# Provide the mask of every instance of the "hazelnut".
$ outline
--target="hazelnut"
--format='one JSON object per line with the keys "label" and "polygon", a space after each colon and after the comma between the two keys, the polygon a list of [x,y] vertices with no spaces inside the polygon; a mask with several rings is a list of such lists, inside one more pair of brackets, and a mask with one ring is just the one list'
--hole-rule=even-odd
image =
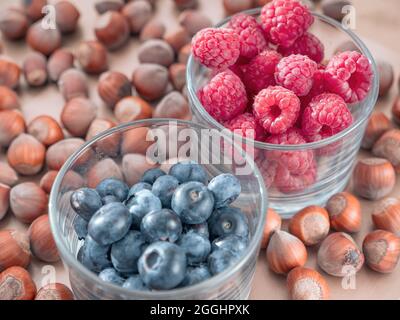
{"label": "hazelnut", "polygon": [[95,34],[98,40],[105,45],[108,49],[113,50],[118,48],[125,44],[129,38],[130,28],[127,20],[121,13],[113,11],[108,11],[101,15],[98,19],[95,26]]}
{"label": "hazelnut", "polygon": [[122,15],[126,18],[129,24],[131,34],[135,34],[139,33],[146,23],[151,19],[152,15],[152,8],[149,2],[142,0],[137,0],[129,3],[125,5],[121,11]]}
{"label": "hazelnut", "polygon": [[151,106],[145,101],[139,97],[135,96],[126,97],[119,101],[116,105],[114,111],[115,116],[120,123],[124,123],[144,119],[151,118],[153,111]]}
{"label": "hazelnut", "polygon": [[377,141],[374,145],[372,151],[375,156],[384,158],[390,161],[396,171],[396,172],[400,173],[400,152],[399,154],[400,146],[400,130],[396,129],[391,129],[383,134]]}
{"label": "hazelnut", "polygon": [[179,10],[189,9],[196,8],[198,5],[198,0],[174,0],[175,4]]}
{"label": "hazelnut", "polygon": [[374,112],[369,119],[362,143],[362,147],[365,149],[370,149],[378,139],[382,136],[384,132],[388,131],[391,127],[391,123],[388,117],[384,113],[380,112]]}
{"label": "hazelnut", "polygon": [[158,39],[151,39],[146,41],[139,47],[138,52],[138,59],[141,64],[148,63],[152,63],[161,65],[167,67],[174,62],[174,51],[172,47],[165,41]]}
{"label": "hazelnut", "polygon": [[359,160],[355,167],[353,174],[353,189],[358,195],[371,200],[376,200],[382,198],[390,193],[394,187],[396,178],[394,169],[390,162],[382,158],[368,158],[366,159]]}
{"label": "hazelnut", "polygon": [[[400,96],[397,96],[395,100],[392,107],[391,111],[393,120],[399,125],[400,125]],[[1,108],[1,102],[0,104],[0,110]]]}
{"label": "hazelnut", "polygon": [[322,12],[329,17],[338,21],[342,21],[343,17],[344,18],[345,14],[346,13],[342,12],[343,7],[347,5],[351,5],[351,2],[347,0],[323,0],[321,3]]}
{"label": "hazelnut", "polygon": [[87,79],[84,73],[78,70],[74,69],[68,69],[62,73],[59,79],[58,83],[59,89],[65,100],[68,101],[76,97],[88,97],[89,93],[88,85],[87,83]]}
{"label": "hazelnut", "polygon": [[44,14],[42,10],[44,6],[48,5],[47,4],[47,0],[27,0],[29,1],[24,1],[25,9],[26,13],[28,16],[32,21],[36,21],[42,18]]}
{"label": "hazelnut", "polygon": [[9,146],[12,141],[19,135],[25,131],[25,123],[23,115],[17,110],[10,110],[0,111],[0,147],[5,147]]}
{"label": "hazelnut", "polygon": [[55,4],[56,22],[58,29],[64,34],[72,33],[76,30],[79,18],[80,18],[80,13],[76,7],[72,3],[68,1],[60,1]]}
{"label": "hazelnut", "polygon": [[124,4],[124,1],[122,0],[98,0],[97,2],[96,0],[95,7],[96,11],[100,14],[102,14],[108,11],[119,11],[123,8]]}
{"label": "hazelnut", "polygon": [[144,172],[157,166],[153,162],[146,158],[146,156],[142,154],[126,154],[122,160],[122,171],[126,182],[130,185],[132,185],[140,181],[141,177],[142,177]]}
{"label": "hazelnut", "polygon": [[137,153],[146,154],[148,147],[154,143],[149,136],[153,133],[146,127],[140,127],[138,128],[130,129],[122,133],[121,152],[124,155],[130,153]]}
{"label": "hazelnut", "polygon": [[[120,145],[121,135],[120,133],[115,133],[95,143],[93,147],[95,149],[96,153],[105,154],[110,156],[114,156],[118,154]],[[109,120],[103,119],[95,119],[89,128],[86,138],[87,141],[93,138],[94,136],[114,127],[115,127],[115,123]]]}
{"label": "hazelnut", "polygon": [[168,84],[168,77],[169,79],[168,71],[165,67],[155,64],[140,64],[135,70],[132,77],[132,84],[136,89],[140,96],[147,100],[156,100],[163,96]]}
{"label": "hazelnut", "polygon": [[29,123],[27,130],[29,134],[33,136],[43,144],[46,146],[49,146],[59,141],[64,139],[64,134],[62,129],[58,123],[55,119],[49,116],[38,116]]}
{"label": "hazelnut", "polygon": [[114,108],[115,104],[123,98],[132,95],[132,86],[128,78],[123,74],[119,72],[115,71],[110,71],[105,73],[100,76],[98,84],[98,92],[103,101],[110,107]]}
{"label": "hazelnut", "polygon": [[177,63],[173,63],[169,68],[169,75],[170,79],[176,90],[181,91],[186,84],[186,66],[185,64]]}
{"label": "hazelnut", "polygon": [[392,232],[399,236],[400,236],[400,200],[392,197],[388,197],[381,200],[375,204],[372,213],[372,219],[374,224],[376,228]]}
{"label": "hazelnut", "polygon": [[18,87],[19,85],[19,81],[21,70],[19,66],[17,64],[10,60],[6,58],[2,57],[0,57],[0,86],[5,86],[9,88],[14,89]]}
{"label": "hazelnut", "polygon": [[226,12],[231,15],[245,10],[251,9],[253,6],[253,0],[223,0],[223,4]]}
{"label": "hazelnut", "polygon": [[105,179],[110,178],[115,178],[120,180],[124,179],[123,178],[122,172],[120,168],[112,158],[106,158],[101,160],[94,165],[90,168],[87,174],[87,182],[89,188],[95,188],[99,183]]}
{"label": "hazelnut", "polygon": [[47,301],[54,300],[74,300],[74,296],[72,292],[68,287],[63,284],[59,283],[51,283],[42,287],[38,292],[35,298],[35,300],[49,300]]}
{"label": "hazelnut", "polygon": [[180,14],[179,18],[179,22],[182,27],[188,32],[190,36],[194,36],[197,32],[205,28],[207,28],[212,26],[212,22],[206,15],[201,12],[197,10],[185,10]]}
{"label": "hazelnut", "polygon": [[394,81],[394,73],[393,68],[391,64],[385,61],[380,60],[377,63],[378,72],[379,76],[379,97],[385,96],[387,94],[391,87]]}
{"label": "hazelnut", "polygon": [[290,296],[292,300],[328,300],[330,293],[329,287],[327,282],[320,273],[312,269],[301,267],[297,267],[290,271],[287,277],[287,284],[289,291]]}
{"label": "hazelnut", "polygon": [[30,275],[25,269],[18,266],[13,266],[3,271],[0,275],[0,300],[33,300],[36,294],[36,288],[35,284]]}
{"label": "hazelnut", "polygon": [[3,184],[7,185],[11,187],[17,184],[19,180],[19,178],[17,172],[6,163],[4,162],[0,162],[0,183]]}
{"label": "hazelnut", "polygon": [[71,68],[73,68],[74,61],[74,57],[72,53],[71,52],[67,50],[62,48],[55,51],[49,58],[47,66],[48,72],[49,77],[52,81],[57,82],[63,72]]}
{"label": "hazelnut", "polygon": [[347,192],[342,192],[334,195],[329,199],[327,203],[326,208],[329,214],[331,227],[337,231],[341,231],[345,232],[352,233],[360,231],[361,227],[362,217],[361,206],[359,200],[353,195]]}
{"label": "hazelnut", "polygon": [[31,259],[31,254],[29,246],[29,239],[26,233],[12,229],[6,229],[0,231],[0,246],[3,250],[0,250],[0,272],[1,272],[10,267],[14,266],[18,266],[23,268],[27,268],[30,263]]}
{"label": "hazelnut", "polygon": [[164,37],[165,42],[166,42],[174,49],[177,54],[181,48],[185,45],[191,42],[191,38],[189,34],[184,27],[179,27],[178,29],[173,32],[171,32],[167,33]]}
{"label": "hazelnut", "polygon": [[[63,190],[68,189],[74,190],[78,189],[84,185],[84,182],[82,177],[77,173],[71,170],[67,172],[66,173],[62,182],[63,186]],[[52,187],[56,177],[57,177],[58,171],[52,170],[50,170],[44,175],[40,181],[40,187],[48,194],[50,194]]]}
{"label": "hazelnut", "polygon": [[[51,170],[60,170],[63,165],[69,157],[81,147],[85,143],[83,139],[77,138],[69,138],[60,141],[56,143],[49,147],[47,151],[46,158],[47,167]],[[80,161],[84,161],[83,157]]]}
{"label": "hazelnut", "polygon": [[42,27],[41,21],[34,23],[28,30],[27,37],[27,42],[30,47],[34,50],[40,52],[46,56],[50,55],[57,49],[61,47],[61,42],[62,42],[60,30],[56,29],[46,29]]}
{"label": "hazelnut", "polygon": [[30,23],[26,15],[20,10],[10,7],[2,12],[0,16],[0,30],[5,38],[12,40],[18,40],[24,38],[27,32]]}
{"label": "hazelnut", "polygon": [[166,31],[166,28],[164,23],[156,19],[152,19],[145,24],[140,33],[140,39],[142,42],[151,39],[162,39]]}
{"label": "hazelnut", "polygon": [[255,0],[255,6],[257,7],[261,7],[272,1],[273,0]]}
{"label": "hazelnut", "polygon": [[189,105],[187,101],[182,94],[176,91],[173,91],[167,95],[159,102],[154,111],[153,116],[155,118],[174,118],[178,119],[191,120],[191,113]]}
{"label": "hazelnut", "polygon": [[23,71],[26,82],[31,86],[35,87],[44,85],[47,81],[47,62],[46,57],[42,54],[38,52],[30,52],[25,58],[23,65]]}
{"label": "hazelnut", "polygon": [[88,130],[92,121],[96,118],[97,109],[93,102],[86,98],[78,97],[70,100],[66,103],[62,111],[61,116],[61,122],[71,135],[77,137],[85,137]]}
{"label": "hazelnut", "polygon": [[20,104],[19,99],[17,95],[14,91],[9,88],[5,86],[0,86],[0,111],[12,109],[16,109],[20,108]]}
{"label": "hazelnut", "polygon": [[47,172],[46,172],[41,179],[39,185],[47,194],[50,194],[52,186],[58,173],[59,172],[55,170],[51,170]]}
{"label": "hazelnut", "polygon": [[184,46],[183,46],[179,52],[178,58],[178,62],[183,64],[187,64],[189,57],[191,54],[191,44],[189,43]]}
{"label": "hazelnut", "polygon": [[38,217],[43,214],[47,213],[48,197],[44,190],[42,189],[36,184],[32,182],[26,182],[19,184],[12,188],[10,194],[10,205],[11,209],[14,214],[21,222],[26,223],[31,223]]}
{"label": "hazelnut", "polygon": [[34,220],[31,225],[28,231],[29,238],[31,251],[34,256],[42,261],[51,263],[56,262],[60,260],[59,253],[52,234],[48,214],[39,217]]}
{"label": "hazelnut", "polygon": [[79,46],[76,53],[77,59],[80,65],[85,72],[92,74],[98,74],[103,72],[108,69],[108,60],[107,51],[103,44],[97,41],[83,41]]}
{"label": "hazelnut", "polygon": [[280,230],[282,224],[282,220],[279,214],[274,210],[270,208],[269,208],[267,212],[266,220],[265,225],[263,232],[263,235],[261,243],[261,249],[266,249],[268,245],[271,236],[273,232],[277,231],[275,230]]}
{"label": "hazelnut", "polygon": [[[0,221],[4,218],[8,211],[9,207],[9,202],[10,186],[7,185],[0,182]],[[1,163],[0,165],[0,170],[1,168]]]}

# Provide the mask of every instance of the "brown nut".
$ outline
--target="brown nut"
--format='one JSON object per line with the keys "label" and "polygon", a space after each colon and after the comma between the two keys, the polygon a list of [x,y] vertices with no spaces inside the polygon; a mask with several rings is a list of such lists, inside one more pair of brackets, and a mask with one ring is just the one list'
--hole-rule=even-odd
{"label": "brown nut", "polygon": [[56,262],[60,260],[59,253],[52,234],[48,214],[39,217],[34,220],[31,225],[28,231],[31,253],[37,258],[42,261],[52,263]]}
{"label": "brown nut", "polygon": [[107,178],[115,178],[120,180],[124,179],[123,178],[122,172],[120,168],[113,159],[109,158],[104,158],[106,159],[101,160],[94,165],[90,168],[87,174],[87,183],[89,188],[94,188],[102,181]]}
{"label": "brown nut", "polygon": [[[48,148],[46,156],[46,161],[47,167],[51,170],[60,170],[63,165],[67,159],[85,143],[83,139],[77,138],[69,138],[60,141],[54,144]],[[87,161],[87,155],[82,155],[80,161],[84,162],[86,157]]]}
{"label": "brown nut", "polygon": [[[93,147],[97,153],[102,153],[110,156],[114,156],[118,154],[120,146],[121,134],[119,133],[115,133],[99,141],[97,141]],[[89,128],[88,132],[86,136],[86,141],[91,140],[94,136],[114,127],[116,124],[112,121],[104,119],[95,119]]]}
{"label": "brown nut", "polygon": [[[391,111],[393,120],[399,125],[400,125],[400,96],[397,96],[393,104]],[[0,104],[0,110],[1,108],[1,102]]]}
{"label": "brown nut", "polygon": [[0,183],[11,187],[17,184],[19,180],[19,178],[17,172],[10,166],[6,163],[4,162],[0,162]]}
{"label": "brown nut", "polygon": [[74,57],[72,53],[66,49],[61,48],[55,51],[49,58],[47,66],[48,72],[49,77],[52,81],[57,82],[63,72],[71,68],[73,68],[74,61]]}
{"label": "brown nut", "polygon": [[391,64],[385,61],[380,60],[377,63],[378,72],[379,76],[379,97],[385,96],[389,91],[394,81],[394,73],[393,68]]}
{"label": "brown nut", "polygon": [[179,27],[178,29],[172,32],[165,34],[164,39],[175,51],[177,54],[181,48],[185,45],[191,42],[191,38],[189,34],[184,27]]}
{"label": "brown nut", "polygon": [[79,137],[85,137],[90,126],[92,122],[96,117],[97,109],[93,102],[86,98],[78,97],[70,100],[66,103],[62,111],[61,116],[61,122],[65,128],[72,136]]}
{"label": "brown nut", "polygon": [[123,98],[132,95],[132,86],[128,78],[123,74],[119,72],[115,71],[110,71],[105,73],[100,76],[98,84],[98,92],[103,101],[110,107],[114,108],[115,104]]}
{"label": "brown nut", "polygon": [[47,56],[51,55],[54,51],[61,47],[61,32],[57,29],[50,29],[52,28],[47,29],[43,28],[40,21],[34,24],[28,29],[27,38],[26,40],[28,44],[32,49],[41,53]]}
{"label": "brown nut", "polygon": [[16,93],[8,87],[4,86],[0,86],[0,111],[12,109],[16,109],[20,108],[20,104],[19,99]]}
{"label": "brown nut", "polygon": [[19,81],[21,70],[19,66],[15,63],[7,58],[1,57],[0,58],[0,86],[5,86],[9,88],[14,89],[18,87],[19,85]]}
{"label": "brown nut", "polygon": [[163,96],[167,88],[169,75],[168,74],[168,70],[164,67],[160,65],[154,64],[140,64],[135,70],[132,77],[132,83],[141,97],[145,99],[150,101],[158,99]]}
{"label": "brown nut", "polygon": [[119,11],[123,8],[124,4],[124,1],[122,0],[97,0],[95,4],[95,8],[98,13],[101,14],[102,14],[108,11]]}
{"label": "brown nut", "polygon": [[28,16],[32,21],[36,21],[43,17],[44,16],[43,7],[47,5],[47,0],[27,0],[29,1],[24,1],[25,11]]}
{"label": "brown nut", "polygon": [[61,33],[66,34],[71,33],[75,31],[77,27],[78,21],[80,17],[80,13],[76,7],[72,3],[68,1],[58,1],[55,5],[56,22],[57,26]]}
{"label": "brown nut", "polygon": [[125,131],[122,135],[121,152],[123,155],[131,153],[137,153],[146,154],[148,147],[154,143],[152,140],[151,132],[147,127],[140,127]]}
{"label": "brown nut", "polygon": [[76,53],[77,60],[84,71],[91,74],[98,74],[103,72],[108,69],[108,60],[107,51],[103,44],[98,41],[85,41],[80,43]]}
{"label": "brown nut", "polygon": [[95,34],[98,40],[105,45],[108,49],[112,50],[116,49],[120,47],[126,43],[129,37],[130,30],[128,22],[124,16],[121,13],[113,11],[108,11],[101,15],[98,19],[95,26]]}
{"label": "brown nut", "polygon": [[198,0],[174,0],[175,4],[179,10],[192,9],[197,7],[198,5]]}
{"label": "brown nut", "polygon": [[29,246],[29,239],[26,233],[12,229],[6,229],[0,231],[0,246],[2,249],[0,252],[0,272],[1,272],[10,267],[14,266],[18,266],[23,268],[27,268],[31,260],[31,254]]}
{"label": "brown nut", "polygon": [[184,46],[183,46],[179,52],[178,58],[178,62],[183,64],[187,64],[189,57],[191,54],[191,44],[189,43]]}
{"label": "brown nut", "polygon": [[156,19],[151,19],[153,20],[148,21],[143,27],[140,33],[140,39],[142,42],[151,39],[162,39],[166,31],[166,27],[164,23]]}
{"label": "brown nut", "polygon": [[56,300],[74,300],[74,296],[72,292],[66,285],[59,283],[51,283],[46,285],[39,289],[35,298],[35,300],[49,300],[47,301]]}
{"label": "brown nut", "polygon": [[74,69],[69,69],[64,72],[61,75],[58,82],[58,86],[61,93],[66,101],[70,100],[77,97],[88,97],[89,93],[88,85],[87,83],[87,79],[84,73],[78,70]]}
{"label": "brown nut", "polygon": [[55,170],[51,170],[47,172],[46,172],[41,179],[39,185],[47,194],[49,194],[54,183],[56,177],[58,173],[59,172]]}
{"label": "brown nut", "polygon": [[[62,188],[64,189],[68,189],[75,190],[83,186],[84,184],[83,178],[77,173],[71,170],[65,174],[62,184],[63,184]],[[41,179],[39,184],[42,189],[48,194],[50,194],[53,185],[56,177],[57,177],[58,171],[54,170],[50,170]]]}
{"label": "brown nut", "polygon": [[384,113],[380,112],[373,112],[369,120],[362,142],[362,146],[364,149],[368,149],[372,148],[376,141],[387,131],[391,128],[391,123],[388,117]]}
{"label": "brown nut", "polygon": [[24,38],[26,34],[29,27],[29,20],[25,14],[20,10],[10,7],[3,11],[0,15],[0,30],[5,38],[12,40],[18,40]]}
{"label": "brown nut", "polygon": [[280,230],[282,224],[282,220],[279,214],[274,210],[270,208],[269,208],[267,212],[267,216],[264,229],[263,231],[263,235],[261,243],[261,249],[266,249],[268,245],[271,236],[276,230]]}
{"label": "brown nut", "polygon": [[[9,202],[10,186],[7,185],[0,182],[0,221],[4,218],[8,211],[9,207]],[[0,169],[2,169],[2,166],[0,162]],[[0,173],[0,175],[2,175],[2,173]],[[1,176],[0,177],[1,180]],[[0,263],[1,265],[1,261]]]}
{"label": "brown nut", "polygon": [[372,219],[374,224],[376,228],[392,232],[399,236],[400,236],[400,200],[392,197],[388,197],[381,200],[375,204],[372,213]]}
{"label": "brown nut", "polygon": [[231,15],[245,10],[251,9],[253,6],[253,0],[223,0],[223,4],[226,12]]}
{"label": "brown nut", "polygon": [[321,7],[324,14],[338,21],[342,21],[345,15],[346,14],[342,11],[344,6],[351,5],[351,2],[347,0],[323,0],[321,3]]}
{"label": "brown nut", "polygon": [[153,118],[173,118],[186,120],[190,120],[192,116],[189,105],[187,101],[182,94],[176,91],[172,91],[172,92],[165,96],[158,104],[155,109],[153,113]]}
{"label": "brown nut", "polygon": [[0,275],[0,300],[33,300],[36,294],[36,286],[29,273],[25,269],[18,266],[13,266],[3,271]]}
{"label": "brown nut", "polygon": [[144,172],[150,169],[157,167],[155,163],[146,158],[146,156],[142,154],[126,154],[122,160],[122,171],[126,182],[130,185],[132,185],[140,181],[141,177],[142,177]]}
{"label": "brown nut", "polygon": [[38,52],[30,52],[25,58],[23,65],[23,71],[26,82],[31,86],[37,87],[44,85],[47,81],[47,62],[46,57],[42,54]]}
{"label": "brown nut", "polygon": [[153,111],[151,106],[145,101],[139,97],[135,96],[129,96],[131,97],[126,97],[119,101],[116,105],[114,111],[115,116],[120,123],[124,123],[144,119],[151,118]]}
{"label": "brown nut", "polygon": [[43,144],[46,146],[49,146],[59,141],[64,139],[64,134],[62,129],[58,123],[55,119],[49,116],[38,116],[29,123],[27,130],[29,134],[33,136]]}
{"label": "brown nut", "polygon": [[129,24],[131,34],[135,34],[139,33],[146,23],[151,19],[152,15],[152,8],[150,3],[146,1],[142,0],[138,0],[136,1],[130,2],[123,7],[121,11],[122,15],[126,18]]}
{"label": "brown nut", "polygon": [[152,63],[161,65],[167,67],[173,63],[175,57],[173,48],[165,41],[158,39],[150,39],[145,42],[139,47],[138,52],[138,59],[141,64],[148,63]]}
{"label": "brown nut", "polygon": [[18,136],[25,131],[25,123],[23,115],[17,110],[10,110],[0,111],[0,147],[5,147],[9,146],[12,141]]}
{"label": "brown nut", "polygon": [[186,66],[185,64],[177,63],[173,63],[169,68],[169,75],[170,79],[176,90],[181,91],[186,84]]}
{"label": "brown nut", "polygon": [[334,195],[329,199],[326,206],[330,219],[331,227],[337,231],[352,233],[360,231],[361,227],[362,217],[361,206],[359,200],[353,195],[347,192],[342,192]]}
{"label": "brown nut", "polygon": [[383,134],[376,142],[373,147],[372,151],[375,156],[384,158],[390,161],[397,173],[400,173],[400,152],[399,154],[400,146],[400,130],[396,129],[391,129]]}
{"label": "brown nut", "polygon": [[185,10],[180,14],[179,18],[179,22],[182,27],[186,29],[190,36],[194,36],[197,32],[205,28],[211,27],[212,25],[212,21],[206,15],[201,12],[197,10]]}
{"label": "brown nut", "polygon": [[327,282],[320,273],[312,269],[301,267],[297,267],[290,271],[287,277],[287,284],[290,296],[292,300],[329,300],[330,290]]}
{"label": "brown nut", "polygon": [[12,211],[18,220],[24,223],[31,223],[38,217],[43,214],[47,213],[48,201],[48,197],[44,190],[42,189],[36,184],[32,182],[24,182],[12,188],[10,194],[10,206]]}

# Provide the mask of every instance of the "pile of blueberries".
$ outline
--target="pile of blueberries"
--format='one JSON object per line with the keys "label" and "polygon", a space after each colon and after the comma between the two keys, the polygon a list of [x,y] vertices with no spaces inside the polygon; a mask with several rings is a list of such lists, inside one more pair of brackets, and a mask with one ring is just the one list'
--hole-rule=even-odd
{"label": "pile of blueberries", "polygon": [[237,261],[248,245],[249,239],[249,230],[247,217],[240,209],[230,205],[241,193],[240,181],[233,174],[221,174],[208,181],[208,176],[202,165],[192,161],[184,161],[171,166],[168,174],[158,168],[149,170],[144,173],[140,182],[129,188],[125,182],[111,178],[102,181],[95,189],[83,188],[74,191],[71,196],[71,206],[77,214],[73,225],[79,239],[85,241],[76,256],[79,261],[103,280],[133,290],[166,290],[194,285],[222,272]]}

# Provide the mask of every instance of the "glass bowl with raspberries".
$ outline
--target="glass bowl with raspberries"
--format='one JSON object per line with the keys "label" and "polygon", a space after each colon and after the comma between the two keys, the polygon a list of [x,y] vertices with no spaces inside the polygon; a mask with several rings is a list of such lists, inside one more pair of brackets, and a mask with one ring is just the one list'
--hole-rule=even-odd
{"label": "glass bowl with raspberries", "polygon": [[[343,190],[348,183],[356,155],[360,147],[365,128],[378,96],[378,83],[377,70],[373,57],[362,41],[348,28],[326,16],[311,11],[298,0],[273,0],[261,8],[246,11],[228,18],[215,27],[199,31],[192,40],[192,54],[188,63],[187,73],[188,93],[194,117],[198,122],[220,130],[229,130],[233,136],[241,136],[244,140],[241,144],[244,150],[253,157],[263,176],[269,195],[269,206],[277,211],[284,217],[289,217],[306,206],[325,203],[332,195]],[[344,51],[337,48],[344,42],[350,43],[355,51]]]}
{"label": "glass bowl with raspberries", "polygon": [[245,299],[249,296],[267,212],[267,195],[262,175],[252,159],[237,145],[217,129],[211,129],[192,122],[168,119],[150,119],[132,122],[106,131],[85,144],[65,162],[54,183],[49,202],[50,220],[54,238],[63,261],[68,270],[71,286],[77,299]]}

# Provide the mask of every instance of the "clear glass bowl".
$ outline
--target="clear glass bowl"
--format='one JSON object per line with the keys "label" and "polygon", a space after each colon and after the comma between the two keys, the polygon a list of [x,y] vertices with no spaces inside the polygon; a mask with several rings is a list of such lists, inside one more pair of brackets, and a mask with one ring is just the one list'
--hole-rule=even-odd
{"label": "clear glass bowl", "polygon": [[[346,186],[350,178],[353,165],[357,155],[368,120],[377,100],[379,83],[378,81],[376,64],[370,52],[364,44],[351,30],[347,30],[339,23],[323,15],[313,13],[315,21],[309,31],[314,34],[322,41],[325,47],[325,59],[332,57],[337,46],[345,41],[352,41],[369,60],[372,66],[374,77],[371,89],[367,97],[361,102],[350,107],[355,121],[350,127],[336,135],[318,142],[296,145],[276,145],[245,139],[244,148],[249,151],[254,147],[255,161],[264,177],[269,196],[269,207],[274,209],[284,217],[289,218],[301,209],[310,205],[323,205],[334,194],[343,190]],[[291,182],[278,189],[271,182],[269,170],[274,170],[267,161],[265,156],[266,152],[276,151],[291,154],[299,152],[313,153],[315,161],[315,171],[304,177],[295,177],[296,187]],[[191,56],[188,61],[187,72],[188,93],[194,120],[204,125],[222,130],[225,128],[211,116],[207,112],[200,102],[196,94],[200,88],[204,86],[209,79],[209,70],[201,65]],[[244,12],[257,17],[260,13],[260,9],[252,9]],[[223,27],[229,22],[230,17],[220,23],[216,27]]]}
{"label": "clear glass bowl", "polygon": [[[97,136],[69,158],[60,171],[56,179],[50,196],[49,207],[51,225],[54,237],[62,259],[69,272],[72,289],[77,299],[244,299],[248,298],[254,273],[267,210],[267,196],[262,177],[251,158],[246,155],[240,148],[230,145],[236,157],[232,164],[218,160],[215,156],[218,152],[226,150],[229,143],[217,129],[210,130],[198,124],[186,121],[173,121],[166,119],[150,119],[133,122],[111,129]],[[251,238],[248,249],[237,264],[211,279],[190,287],[165,291],[154,291],[150,292],[132,291],[102,281],[76,259],[77,253],[82,244],[73,230],[73,222],[76,215],[69,205],[70,193],[80,185],[94,186],[100,179],[122,175],[131,186],[149,166],[155,166],[154,157],[169,159],[161,165],[166,168],[176,161],[176,154],[172,143],[178,138],[180,142],[178,147],[184,147],[192,153],[189,158],[202,163],[211,177],[221,173],[231,172],[237,175],[242,184],[242,194],[233,204],[241,208],[248,218]],[[178,154],[179,159],[189,157],[188,153]],[[216,135],[223,143],[213,144]],[[207,133],[212,131],[213,135],[207,139]],[[191,136],[189,149],[187,135]],[[207,161],[206,155],[210,156]],[[222,156],[226,156],[226,151]]]}

